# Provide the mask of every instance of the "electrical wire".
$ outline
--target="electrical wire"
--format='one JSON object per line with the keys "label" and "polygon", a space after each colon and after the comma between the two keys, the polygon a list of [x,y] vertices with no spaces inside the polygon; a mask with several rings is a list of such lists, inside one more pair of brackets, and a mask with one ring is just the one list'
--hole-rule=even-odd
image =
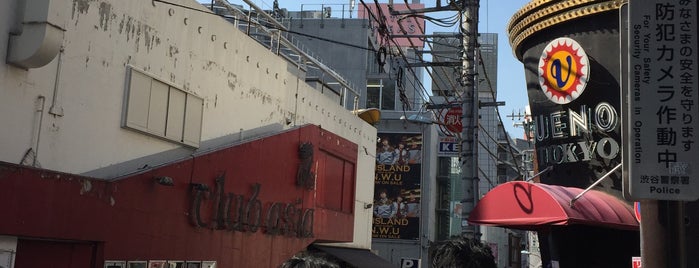
{"label": "electrical wire", "polygon": [[[492,84],[487,72],[484,62],[482,60],[482,54],[480,49],[476,52],[479,53],[479,65],[481,65],[483,72],[483,74],[488,85],[489,90],[494,101],[495,99],[496,101],[496,95],[492,86]],[[512,151],[513,146],[511,144],[509,137],[506,140],[509,148],[510,148],[509,152],[514,161],[517,168],[517,170],[520,174],[524,174],[517,160],[517,159]],[[494,106],[499,122],[501,126],[504,126],[503,121],[500,115],[500,112],[498,106]]]}
{"label": "electrical wire", "polygon": [[[381,19],[377,18],[377,17],[373,12],[366,4],[363,0],[359,1],[364,5],[365,9],[369,12],[370,17],[375,21],[380,24],[379,29],[384,29],[386,36],[384,36],[384,40],[390,37],[390,33],[387,31],[387,27],[382,25],[386,21],[386,17],[383,15],[383,11],[379,8],[377,8],[378,15]],[[419,78],[415,80],[420,81],[421,87],[420,87],[425,93],[421,92],[422,95],[423,93],[423,97],[428,103],[432,100],[429,99],[430,94],[429,93],[421,82]],[[407,62],[409,62],[404,54],[402,50],[398,49],[400,56]],[[406,32],[401,23],[397,24],[401,29],[402,32]],[[395,40],[391,38],[390,42],[393,42],[396,47],[399,47]],[[411,73],[417,78],[417,74],[410,68]],[[421,62],[425,62],[419,55],[417,59]],[[434,79],[433,74],[426,69],[428,74]],[[417,24],[419,28],[420,26],[420,31],[424,31],[418,22]],[[415,45],[413,44],[411,39],[408,40],[414,48]],[[379,6],[378,1],[374,0],[376,6]]]}
{"label": "electrical wire", "polygon": [[478,169],[481,174],[489,183],[491,187],[491,189],[495,187],[494,183],[493,182],[485,172],[479,167],[478,168]]}
{"label": "electrical wire", "polygon": [[[421,24],[414,15],[413,19],[416,24],[417,25],[420,32],[425,33],[427,29],[423,29]],[[440,77],[440,81],[444,82],[443,78],[447,78],[450,77],[443,68],[438,68],[438,70],[442,70],[444,75],[442,76],[438,76]],[[436,85],[438,89],[446,99],[449,95],[444,91],[439,84],[434,84]],[[429,69],[425,68],[428,74],[434,82],[434,76],[430,69],[435,69],[432,67]],[[407,0],[404,0],[405,5],[410,12],[414,12]],[[451,86],[452,86],[452,90],[456,91],[456,87],[451,80],[448,80]],[[427,43],[427,44],[431,51],[433,48],[432,43]],[[454,13],[456,14],[452,17],[456,18],[456,21],[458,21],[458,13]],[[456,100],[459,100],[459,93],[455,94]],[[404,32],[405,32],[402,26],[403,25],[399,23],[399,25]],[[453,60],[463,60],[460,58],[456,59]],[[400,18],[399,21],[403,19],[405,18]],[[425,40],[427,39],[426,37]],[[459,48],[461,47],[456,47]]]}
{"label": "electrical wire", "polygon": [[[340,45],[375,52],[381,51],[373,49],[339,41],[317,36],[289,30],[285,30],[271,25],[266,25],[265,27],[271,28],[291,34],[302,36]],[[379,7],[377,9],[381,18],[380,21],[373,13],[363,1],[361,1],[369,13],[373,20],[381,25],[377,28],[384,33],[384,39],[397,47],[399,47],[397,43],[394,39],[389,39],[390,35],[386,26],[386,19]],[[153,0],[153,1],[178,7],[215,16],[223,17],[230,20],[231,19],[245,22],[248,20],[233,18],[211,12],[211,10],[195,8],[163,0]],[[410,80],[413,88],[420,88],[423,91],[418,91],[425,102],[430,103],[432,102],[429,97],[429,92],[427,92],[426,87],[422,83],[415,72],[412,68],[408,68],[408,69],[416,79]],[[479,63],[483,68],[483,72],[493,99],[496,99],[492,84],[487,74],[483,61],[479,59]],[[410,58],[405,55],[401,49],[397,49],[401,58],[407,63],[408,63],[410,59],[425,62],[421,57],[417,58]],[[522,173],[521,168],[517,162],[517,159],[514,155],[511,144],[508,137],[507,142],[510,149],[509,151],[515,162],[515,167],[517,167],[518,172]],[[427,16],[406,16],[416,19],[421,17],[432,22],[433,21],[448,22],[445,20],[436,20],[432,18],[427,19]],[[404,112],[406,107],[405,106],[410,107],[409,102],[403,93],[400,100],[404,103]],[[496,105],[496,113],[501,126],[503,125],[499,110]],[[502,144],[497,143],[487,131],[483,131],[491,140],[495,141],[498,146],[502,147]],[[431,43],[436,43],[433,38],[432,42],[426,42],[432,50]],[[494,156],[480,141],[478,142],[493,156]],[[428,71],[428,74],[434,79],[432,72]],[[440,57],[450,59],[457,59],[455,58],[447,58],[449,57],[437,56]],[[260,22],[254,22],[259,25],[263,26]],[[450,46],[447,44],[439,43],[441,45]],[[463,29],[461,26],[460,29],[463,35]],[[446,76],[437,76],[441,79]],[[437,89],[443,92],[447,92],[442,89]],[[479,122],[479,128],[484,129],[482,127]],[[478,50],[479,55],[482,55],[480,50]],[[435,116],[440,117],[435,112]],[[417,87],[414,82],[418,83]],[[402,28],[401,24],[398,25]]]}

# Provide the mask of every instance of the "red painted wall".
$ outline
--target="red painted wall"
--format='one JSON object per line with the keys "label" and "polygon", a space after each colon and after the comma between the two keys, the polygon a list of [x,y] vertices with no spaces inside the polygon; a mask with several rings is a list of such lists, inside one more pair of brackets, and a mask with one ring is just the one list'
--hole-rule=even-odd
{"label": "red painted wall", "polygon": [[[30,239],[66,240],[83,242],[88,241],[97,246],[93,255],[95,267],[102,267],[105,260],[213,260],[218,262],[218,267],[276,267],[282,262],[314,241],[350,242],[353,238],[355,173],[357,160],[357,145],[316,126],[306,126],[270,137],[205,154],[115,181],[102,181],[75,175],[0,163],[0,216],[0,234],[20,237],[20,246]],[[242,195],[244,200],[256,199],[262,203],[262,221],[275,201],[284,204],[293,203],[296,209],[313,209],[313,237],[302,238],[288,235],[270,235],[263,226],[255,233],[212,229],[212,224],[216,208],[216,178],[225,178],[223,193]],[[315,175],[315,189],[308,190],[295,184],[299,163],[299,144],[307,142],[313,144],[313,159],[311,170]],[[193,206],[196,192],[191,184],[203,184],[208,186],[210,191],[198,206]],[[18,248],[17,260],[30,256],[43,246],[28,242],[29,247]],[[198,207],[205,227],[195,227],[192,207]],[[166,186],[155,183],[155,178],[162,176],[172,177],[175,186]],[[253,199],[253,186],[258,182],[260,186],[258,195]]]}

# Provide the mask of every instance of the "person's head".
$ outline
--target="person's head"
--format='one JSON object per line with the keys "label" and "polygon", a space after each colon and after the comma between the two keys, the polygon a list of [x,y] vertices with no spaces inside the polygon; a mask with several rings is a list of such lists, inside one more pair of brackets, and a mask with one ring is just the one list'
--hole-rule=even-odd
{"label": "person's head", "polygon": [[396,197],[396,202],[400,203],[401,202],[403,201],[403,197],[399,195]]}
{"label": "person's head", "polygon": [[328,254],[314,250],[309,250],[298,253],[294,256],[283,263],[279,268],[336,268],[345,267],[339,263],[343,262],[334,257]]}
{"label": "person's head", "polygon": [[405,144],[403,143],[399,143],[398,146],[399,149],[404,149],[405,148]]}
{"label": "person's head", "polygon": [[380,197],[382,198],[386,198],[387,196],[387,194],[385,190],[381,190],[379,194]]}
{"label": "person's head", "polygon": [[387,137],[385,137],[381,139],[381,141],[382,145],[386,146],[389,145],[389,141]]}
{"label": "person's head", "polygon": [[495,259],[489,246],[484,245],[479,241],[475,239],[469,239],[460,237],[438,242],[431,245],[429,249],[430,267],[452,267],[475,268],[496,268]]}

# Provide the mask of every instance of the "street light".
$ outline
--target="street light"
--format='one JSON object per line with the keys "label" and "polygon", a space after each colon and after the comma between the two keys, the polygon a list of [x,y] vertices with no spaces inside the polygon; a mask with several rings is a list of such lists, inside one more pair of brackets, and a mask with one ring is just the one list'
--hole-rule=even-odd
{"label": "street light", "polygon": [[354,112],[352,113],[356,115],[366,122],[372,125],[375,125],[380,121],[381,117],[381,113],[379,109],[373,108],[370,108],[366,109],[361,109],[353,111]]}
{"label": "street light", "polygon": [[441,122],[436,121],[426,117],[415,114],[406,117],[405,115],[401,116],[399,120],[404,120],[412,123],[421,124],[434,124],[441,125],[445,126],[445,124]]}

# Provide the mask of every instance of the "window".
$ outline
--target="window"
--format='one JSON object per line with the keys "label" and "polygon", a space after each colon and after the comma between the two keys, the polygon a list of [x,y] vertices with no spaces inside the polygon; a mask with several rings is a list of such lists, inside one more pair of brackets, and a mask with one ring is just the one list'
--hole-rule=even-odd
{"label": "window", "polygon": [[130,75],[124,120],[124,127],[142,132],[192,147],[198,147],[201,139],[201,134],[203,111],[203,99],[173,86],[165,83],[130,67]]}
{"label": "window", "polygon": [[395,82],[391,80],[384,80],[383,83],[382,94],[382,99],[381,103],[382,105],[381,110],[395,110],[396,95],[396,91]]}
{"label": "window", "polygon": [[396,94],[395,86],[395,82],[391,80],[385,79],[378,79],[374,80],[369,80],[367,83],[367,97],[366,108],[377,108],[381,110],[395,110]]}

